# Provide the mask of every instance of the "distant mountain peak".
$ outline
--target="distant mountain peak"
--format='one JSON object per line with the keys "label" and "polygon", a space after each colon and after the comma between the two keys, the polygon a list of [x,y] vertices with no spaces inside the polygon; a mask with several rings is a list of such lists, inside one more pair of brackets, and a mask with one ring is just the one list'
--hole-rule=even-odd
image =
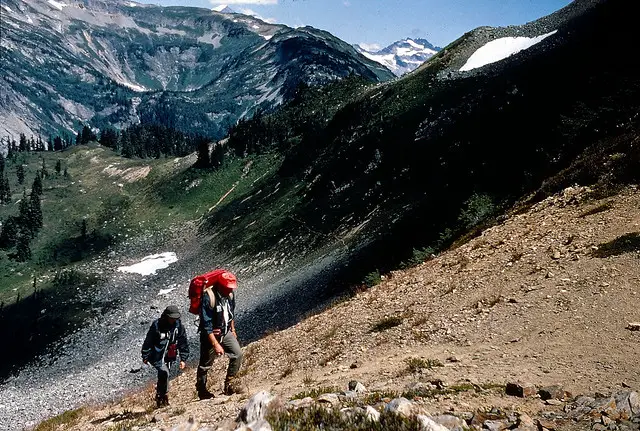
{"label": "distant mountain peak", "polygon": [[226,4],[222,4],[218,6],[213,8],[212,10],[219,13],[228,14],[232,14],[237,13],[227,5]]}
{"label": "distant mountain peak", "polygon": [[356,50],[368,58],[382,64],[391,70],[395,75],[400,76],[415,69],[438,52],[440,48],[434,46],[427,39],[411,38],[405,38],[390,45],[382,49],[375,49],[376,45],[365,44],[355,45]]}

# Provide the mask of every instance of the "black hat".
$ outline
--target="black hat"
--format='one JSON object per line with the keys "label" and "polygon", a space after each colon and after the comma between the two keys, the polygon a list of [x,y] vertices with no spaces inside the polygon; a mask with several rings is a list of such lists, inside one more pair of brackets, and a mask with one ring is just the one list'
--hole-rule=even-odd
{"label": "black hat", "polygon": [[181,315],[179,310],[177,306],[173,305],[170,305],[164,310],[163,315],[164,315],[170,318],[179,319]]}

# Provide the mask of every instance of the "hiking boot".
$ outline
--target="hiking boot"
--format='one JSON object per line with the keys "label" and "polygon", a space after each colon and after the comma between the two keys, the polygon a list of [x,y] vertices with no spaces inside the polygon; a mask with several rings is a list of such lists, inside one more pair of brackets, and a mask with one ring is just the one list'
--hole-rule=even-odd
{"label": "hiking boot", "polygon": [[204,391],[198,391],[198,397],[200,400],[204,400],[211,399],[215,397],[216,396],[207,390],[202,390]]}
{"label": "hiking boot", "polygon": [[155,398],[156,402],[156,407],[159,408],[169,406],[169,402],[168,397],[167,395],[162,396],[158,395],[157,394]]}
{"label": "hiking boot", "polygon": [[245,393],[245,390],[241,383],[238,379],[232,378],[227,378],[225,381],[224,390],[224,394],[229,396],[235,394],[241,394]]}

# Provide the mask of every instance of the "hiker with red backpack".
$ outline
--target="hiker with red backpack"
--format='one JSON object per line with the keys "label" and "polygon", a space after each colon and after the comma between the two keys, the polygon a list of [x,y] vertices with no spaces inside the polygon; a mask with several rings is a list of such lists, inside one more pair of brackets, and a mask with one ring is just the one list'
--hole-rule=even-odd
{"label": "hiker with red backpack", "polygon": [[167,397],[169,371],[171,364],[177,361],[179,355],[180,360],[179,367],[181,370],[185,368],[185,362],[189,356],[189,347],[185,329],[180,320],[180,313],[178,308],[174,305],[170,305],[165,309],[160,318],[156,319],[151,325],[145,338],[141,351],[142,359],[145,364],[150,364],[157,369],[158,375],[155,400],[158,408],[169,405],[168,396]]}
{"label": "hiker with red backpack", "polygon": [[220,269],[192,279],[189,291],[191,302],[190,312],[199,314],[200,318],[199,328],[200,336],[200,359],[197,374],[196,387],[198,396],[201,400],[215,397],[207,388],[207,375],[216,357],[226,354],[230,359],[224,386],[224,394],[229,395],[243,392],[242,388],[236,379],[241,366],[243,354],[237,338],[234,319],[235,305],[235,296],[234,292],[237,288],[237,281],[234,273]]}

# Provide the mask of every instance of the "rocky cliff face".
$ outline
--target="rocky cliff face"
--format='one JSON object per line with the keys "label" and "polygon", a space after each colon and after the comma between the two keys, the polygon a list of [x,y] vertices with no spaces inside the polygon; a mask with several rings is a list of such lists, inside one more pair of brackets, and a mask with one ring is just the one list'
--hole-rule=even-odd
{"label": "rocky cliff face", "polygon": [[79,123],[88,123],[98,128],[111,124],[118,126],[142,120],[167,122],[179,127],[220,136],[241,116],[249,113],[258,106],[269,108],[285,101],[299,83],[322,84],[353,73],[374,80],[387,80],[393,75],[382,66],[358,54],[352,47],[327,33],[308,28],[296,30],[239,14],[227,14],[199,8],[173,7],[166,8],[129,2],[107,2],[96,0],[65,2],[38,0],[6,0],[1,7],[2,59],[0,114],[3,135],[22,133],[43,135],[76,128]]}

